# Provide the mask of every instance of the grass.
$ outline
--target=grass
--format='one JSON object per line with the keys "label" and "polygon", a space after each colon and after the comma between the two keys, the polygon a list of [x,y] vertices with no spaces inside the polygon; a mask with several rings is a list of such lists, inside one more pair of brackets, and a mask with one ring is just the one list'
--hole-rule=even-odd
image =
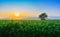
{"label": "grass", "polygon": [[39,20],[0,20],[0,37],[60,37],[60,20],[41,20],[43,21]]}

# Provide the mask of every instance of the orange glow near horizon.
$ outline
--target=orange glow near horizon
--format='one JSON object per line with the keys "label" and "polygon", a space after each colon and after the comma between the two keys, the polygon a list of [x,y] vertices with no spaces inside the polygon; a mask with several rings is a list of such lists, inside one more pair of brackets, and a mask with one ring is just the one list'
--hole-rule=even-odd
{"label": "orange glow near horizon", "polygon": [[23,19],[27,17],[31,17],[39,15],[35,13],[34,14],[32,13],[24,13],[20,12],[22,13],[18,12],[20,13],[17,12],[15,13],[2,13],[0,14],[0,18],[7,19],[5,18],[10,19]]}
{"label": "orange glow near horizon", "polygon": [[14,19],[21,18],[22,18],[22,15],[18,13],[14,13],[16,14],[12,14],[10,17]]}

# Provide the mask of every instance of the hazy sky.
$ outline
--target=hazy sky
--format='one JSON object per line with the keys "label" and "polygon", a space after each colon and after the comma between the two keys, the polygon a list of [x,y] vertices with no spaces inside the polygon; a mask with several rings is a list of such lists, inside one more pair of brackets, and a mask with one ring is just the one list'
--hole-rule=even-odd
{"label": "hazy sky", "polygon": [[21,13],[27,16],[31,16],[29,15],[33,16],[31,15],[36,16],[38,16],[40,13],[45,12],[50,16],[60,16],[60,0],[0,0],[0,17],[4,17],[2,16],[9,17],[6,15],[17,13],[21,14]]}

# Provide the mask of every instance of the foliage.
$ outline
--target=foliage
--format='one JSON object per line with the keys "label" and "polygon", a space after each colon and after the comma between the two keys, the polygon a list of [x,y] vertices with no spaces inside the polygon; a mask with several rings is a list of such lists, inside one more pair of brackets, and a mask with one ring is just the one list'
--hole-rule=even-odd
{"label": "foliage", "polygon": [[39,18],[42,20],[47,20],[45,19],[49,16],[45,13],[43,13],[39,15]]}
{"label": "foliage", "polygon": [[43,21],[37,20],[0,20],[0,37],[60,37],[60,21],[58,20],[41,20]]}

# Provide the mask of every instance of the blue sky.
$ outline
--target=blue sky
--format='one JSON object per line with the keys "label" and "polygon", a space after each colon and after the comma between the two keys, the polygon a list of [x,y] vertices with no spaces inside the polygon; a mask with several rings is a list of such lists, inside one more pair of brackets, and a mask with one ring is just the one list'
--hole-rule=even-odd
{"label": "blue sky", "polygon": [[[60,16],[60,0],[0,0],[0,13],[4,13],[2,14],[9,13],[13,13],[17,12],[22,13],[29,13],[34,14],[35,13],[39,15],[39,14],[44,12],[48,14],[50,16]],[[37,15],[36,14],[36,16],[37,16]]]}

